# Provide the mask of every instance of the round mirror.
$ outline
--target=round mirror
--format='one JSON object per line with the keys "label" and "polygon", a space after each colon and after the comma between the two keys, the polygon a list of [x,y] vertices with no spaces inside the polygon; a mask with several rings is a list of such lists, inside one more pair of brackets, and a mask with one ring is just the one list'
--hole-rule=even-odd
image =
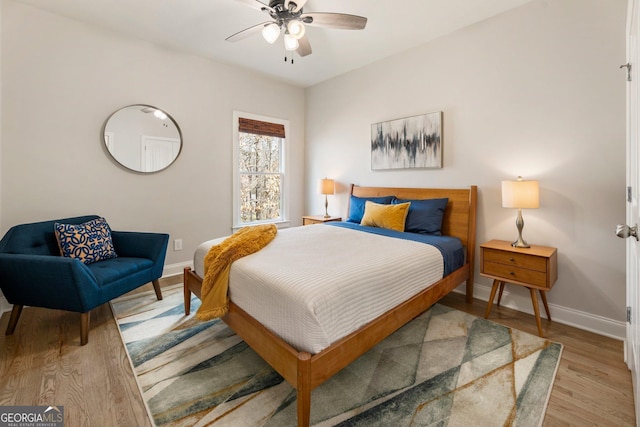
{"label": "round mirror", "polygon": [[182,147],[182,137],[180,129],[174,119],[164,111],[152,106],[139,104],[127,106],[116,111],[106,121],[103,134],[104,143],[111,156],[122,166],[133,171],[145,173],[151,173],[160,171],[168,167],[177,159]]}

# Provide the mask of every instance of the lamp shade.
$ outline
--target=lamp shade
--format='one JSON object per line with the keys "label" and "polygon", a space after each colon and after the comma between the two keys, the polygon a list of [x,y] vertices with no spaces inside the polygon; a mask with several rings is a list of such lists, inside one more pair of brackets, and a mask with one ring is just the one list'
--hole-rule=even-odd
{"label": "lamp shade", "polygon": [[297,50],[299,46],[299,42],[298,39],[293,36],[287,32],[286,32],[284,36],[284,41],[285,49],[288,51],[293,51]]}
{"label": "lamp shade", "polygon": [[513,208],[530,209],[539,207],[539,187],[537,181],[524,181],[519,176],[517,181],[502,181],[502,206],[506,208]]}
{"label": "lamp shade", "polygon": [[325,195],[334,194],[335,190],[335,184],[333,179],[330,179],[326,178],[324,179],[320,179],[318,182],[318,192],[321,194]]}
{"label": "lamp shade", "polygon": [[265,26],[262,30],[262,34],[264,38],[268,43],[272,44],[276,41],[280,34],[280,28],[277,24],[273,23],[270,24]]}

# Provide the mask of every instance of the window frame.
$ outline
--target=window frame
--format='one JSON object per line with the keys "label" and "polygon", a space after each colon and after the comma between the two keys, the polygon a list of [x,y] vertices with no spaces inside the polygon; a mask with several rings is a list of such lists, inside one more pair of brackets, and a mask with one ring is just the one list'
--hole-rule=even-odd
{"label": "window frame", "polygon": [[[272,223],[276,224],[277,226],[288,225],[290,221],[289,212],[289,178],[287,173],[289,157],[289,143],[290,133],[288,120],[238,111],[233,111],[233,177],[232,182],[233,194],[233,230],[247,226]],[[248,222],[242,222],[240,216],[240,172],[239,168],[240,150],[240,133],[239,126],[240,118],[244,118],[254,120],[283,125],[285,130],[285,137],[282,138],[280,166],[281,181],[280,202],[280,218],[271,220],[267,220]]]}

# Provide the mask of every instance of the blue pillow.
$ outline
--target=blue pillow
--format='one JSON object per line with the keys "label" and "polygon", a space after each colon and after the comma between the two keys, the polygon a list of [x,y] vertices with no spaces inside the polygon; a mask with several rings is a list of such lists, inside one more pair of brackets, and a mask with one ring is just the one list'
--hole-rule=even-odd
{"label": "blue pillow", "polygon": [[348,219],[345,221],[348,222],[360,224],[364,214],[365,206],[366,201],[369,201],[380,204],[390,204],[394,198],[394,196],[374,197],[368,198],[364,198],[358,197],[351,195],[350,198]]}
{"label": "blue pillow", "polygon": [[437,199],[411,200],[394,199],[392,204],[411,202],[406,220],[405,231],[415,233],[433,235],[441,235],[441,228],[445,210],[448,202],[448,198],[441,198]]}

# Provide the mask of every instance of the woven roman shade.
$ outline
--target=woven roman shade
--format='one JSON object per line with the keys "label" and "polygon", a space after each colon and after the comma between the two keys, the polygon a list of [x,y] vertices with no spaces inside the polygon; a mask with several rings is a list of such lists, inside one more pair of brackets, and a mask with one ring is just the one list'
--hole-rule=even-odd
{"label": "woven roman shade", "polygon": [[285,136],[285,129],[283,124],[279,124],[266,122],[239,117],[239,131],[242,132],[275,137],[284,138]]}

